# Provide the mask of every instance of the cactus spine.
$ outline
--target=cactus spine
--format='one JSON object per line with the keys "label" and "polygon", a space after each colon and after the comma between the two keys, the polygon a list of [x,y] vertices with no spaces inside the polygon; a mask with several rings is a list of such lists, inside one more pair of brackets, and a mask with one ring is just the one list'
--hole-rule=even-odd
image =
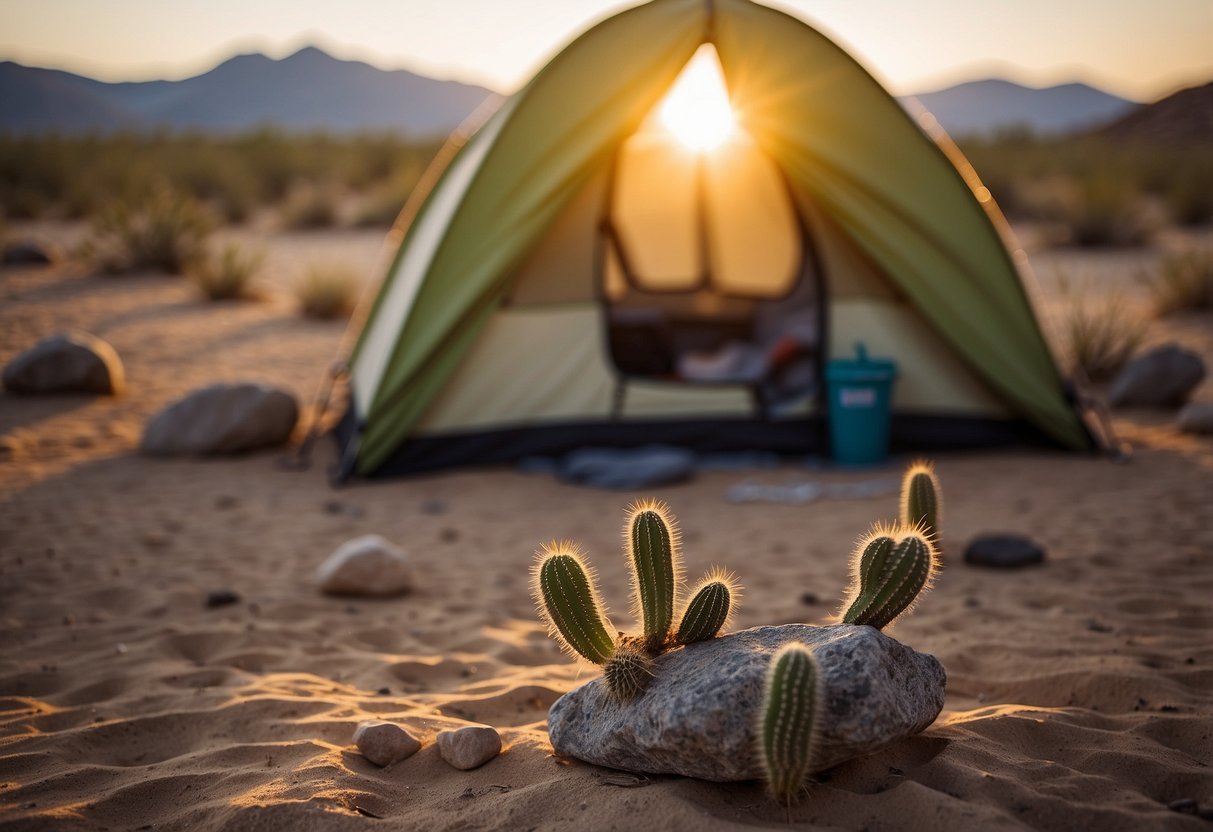
{"label": "cactus spine", "polygon": [[585,564],[581,553],[569,544],[552,542],[537,553],[537,565],[534,571],[534,594],[542,615],[549,624],[552,635],[568,650],[595,664],[605,664],[615,652],[615,645],[593,581],[592,574]]}
{"label": "cactus spine", "polygon": [[762,759],[770,791],[789,804],[799,792],[812,768],[817,740],[817,724],[823,701],[819,670],[815,658],[806,647],[798,643],[789,643],[780,648],[773,657],[768,671],[760,714],[759,733]]}
{"label": "cactus spine", "polygon": [[941,517],[939,484],[932,464],[924,460],[918,460],[911,465],[904,475],[901,491],[901,521],[905,526],[921,528],[932,545],[938,545]]}
{"label": "cactus spine", "polygon": [[858,542],[853,558],[853,596],[843,616],[843,623],[865,624],[882,629],[903,613],[910,609],[921,592],[929,588],[936,569],[936,554],[932,543],[920,529],[901,527],[891,531],[878,526]]}
{"label": "cactus spine", "polygon": [[616,700],[625,702],[633,699],[645,690],[653,677],[653,659],[645,647],[643,639],[632,637],[622,637],[616,647],[614,655],[604,664],[603,675],[608,689]]}
{"label": "cactus spine", "polygon": [[673,620],[676,587],[680,580],[678,554],[678,532],[665,503],[649,501],[630,507],[626,539],[635,592],[635,611],[642,620],[645,645],[651,652],[661,651],[669,636]]}
{"label": "cactus spine", "polygon": [[675,638],[676,643],[684,645],[714,638],[726,625],[731,615],[739,591],[732,575],[720,572],[711,574],[699,584],[683,614]]}

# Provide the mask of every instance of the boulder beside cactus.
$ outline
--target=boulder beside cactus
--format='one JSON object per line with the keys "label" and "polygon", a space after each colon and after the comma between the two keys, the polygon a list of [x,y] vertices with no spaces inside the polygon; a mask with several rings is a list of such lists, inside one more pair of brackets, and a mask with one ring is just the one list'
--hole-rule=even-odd
{"label": "boulder beside cactus", "polygon": [[559,698],[549,710],[548,729],[553,748],[560,755],[626,771],[689,776],[714,782],[766,779],[759,737],[760,714],[772,657],[787,644],[797,644],[812,652],[822,692],[820,715],[814,720],[817,741],[808,757],[807,776],[920,732],[932,723],[944,704],[945,672],[936,658],[916,651],[873,628],[864,626],[787,624],[743,630],[662,654],[654,660],[654,676],[644,695],[622,705],[598,677]]}

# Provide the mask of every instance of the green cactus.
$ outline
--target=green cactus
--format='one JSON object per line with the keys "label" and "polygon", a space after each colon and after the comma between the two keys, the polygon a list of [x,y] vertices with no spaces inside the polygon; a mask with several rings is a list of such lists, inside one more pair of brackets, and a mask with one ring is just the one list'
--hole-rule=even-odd
{"label": "green cactus", "polygon": [[625,534],[635,593],[634,613],[642,620],[645,645],[650,652],[660,652],[666,644],[672,626],[676,588],[680,581],[680,567],[678,553],[679,533],[666,504],[654,501],[647,501],[630,507]]}
{"label": "green cactus", "polygon": [[712,639],[725,627],[733,611],[739,592],[735,579],[730,573],[714,572],[706,577],[696,589],[682,616],[674,641],[683,645]]}
{"label": "green cactus", "polygon": [[604,681],[613,699],[627,702],[642,693],[654,676],[654,658],[669,647],[712,638],[725,626],[739,599],[739,588],[732,575],[719,570],[705,577],[684,613],[677,636],[671,634],[677,589],[681,582],[677,525],[665,503],[650,501],[630,506],[624,536],[635,592],[635,614],[643,622],[643,635],[611,637],[612,627],[594,585],[594,577],[581,552],[570,543],[550,543],[537,552],[532,575],[532,593],[542,619],[548,624],[551,635],[570,653],[602,666]]}
{"label": "green cactus", "polygon": [[938,545],[941,515],[939,483],[932,464],[924,460],[917,460],[909,467],[904,476],[901,491],[901,521],[905,526],[921,528],[932,544]]}
{"label": "green cactus", "polygon": [[622,702],[630,701],[644,691],[653,677],[653,659],[646,647],[644,639],[632,637],[622,637],[616,647],[614,654],[604,665],[603,676],[608,690],[615,699]]}
{"label": "green cactus", "polygon": [[930,587],[937,566],[935,549],[926,535],[918,528],[899,527],[891,530],[878,525],[856,545],[852,567],[854,582],[850,599],[842,619],[844,623],[869,625],[881,629],[912,607],[918,596]]}
{"label": "green cactus", "polygon": [[537,605],[553,636],[568,650],[595,664],[604,665],[615,653],[615,643],[610,633],[610,626],[594,585],[592,572],[584,562],[582,553],[569,544],[552,542],[538,552],[533,577],[533,590]]}
{"label": "green cactus", "polygon": [[784,645],[772,657],[766,680],[760,714],[759,735],[761,746],[760,752],[769,788],[773,795],[789,803],[797,796],[812,768],[817,741],[817,722],[822,710],[823,700],[819,669],[812,653],[802,644],[793,642]]}

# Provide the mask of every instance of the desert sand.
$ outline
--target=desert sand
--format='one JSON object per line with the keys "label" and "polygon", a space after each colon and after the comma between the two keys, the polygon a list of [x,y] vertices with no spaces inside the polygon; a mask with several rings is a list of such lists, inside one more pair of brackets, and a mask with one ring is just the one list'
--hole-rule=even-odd
{"label": "desert sand", "polygon": [[[326,830],[331,829],[706,829],[786,827],[784,811],[757,783],[716,784],[675,777],[638,777],[555,757],[544,729],[547,707],[597,671],[566,658],[535,618],[527,581],[533,550],[551,538],[576,538],[590,553],[620,624],[628,586],[618,543],[625,505],[640,496],[666,499],[681,521],[689,573],[718,564],[737,571],[746,591],[734,628],[789,622],[822,623],[837,612],[852,542],[873,520],[895,516],[896,496],[786,504],[729,504],[725,491],[741,480],[843,482],[897,475],[904,458],[873,475],[797,468],[704,473],[686,484],[640,493],[594,492],[508,469],[456,472],[330,488],[324,472],[336,455],[326,440],[308,471],[284,471],[280,451],[208,461],[145,459],[133,451],[148,415],[193,388],[217,381],[270,381],[311,402],[345,326],[300,319],[287,288],[309,259],[341,259],[373,276],[382,236],[372,231],[268,237],[267,301],[206,304],[184,280],[149,275],[97,278],[78,264],[5,270],[0,278],[0,364],[53,331],[79,326],[111,342],[125,360],[128,391],[117,398],[0,396],[0,829]],[[1213,807],[1213,441],[1178,434],[1166,414],[1117,413],[1116,429],[1137,448],[1129,465],[1036,449],[936,456],[945,497],[944,568],[935,589],[892,635],[942,660],[949,676],[946,709],[925,733],[817,776],[791,814],[792,826],[845,829],[1208,829],[1207,822],[1167,807],[1182,798]],[[379,532],[408,550],[419,574],[415,593],[386,601],[321,596],[312,580],[316,564],[350,536]],[[1046,565],[1014,572],[976,570],[959,558],[969,537],[994,529],[1027,533],[1048,547]],[[1032,255],[1048,302],[1057,270],[1085,271],[1136,292],[1133,271],[1155,254],[1041,252]],[[434,734],[469,722],[493,724],[505,737],[505,753],[473,772],[455,771],[437,756]],[[424,741],[417,756],[382,769],[361,758],[350,741],[356,724],[371,717],[400,721]],[[1213,363],[1213,320],[1190,314],[1151,325],[1150,341],[1181,340]],[[70,241],[78,228],[18,225],[9,232]],[[238,604],[207,610],[206,593],[217,588],[237,592]],[[1197,398],[1213,401],[1213,382],[1206,380]]]}

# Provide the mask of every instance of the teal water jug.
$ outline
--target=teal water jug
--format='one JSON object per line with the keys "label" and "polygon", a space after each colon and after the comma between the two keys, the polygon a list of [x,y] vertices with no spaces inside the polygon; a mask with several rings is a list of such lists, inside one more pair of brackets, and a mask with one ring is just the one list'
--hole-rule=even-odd
{"label": "teal water jug", "polygon": [[891,389],[897,373],[896,364],[890,360],[869,358],[865,346],[859,342],[854,359],[834,359],[829,361],[826,368],[829,420],[832,456],[836,463],[858,465],[876,464],[885,460],[888,452],[891,400]]}

